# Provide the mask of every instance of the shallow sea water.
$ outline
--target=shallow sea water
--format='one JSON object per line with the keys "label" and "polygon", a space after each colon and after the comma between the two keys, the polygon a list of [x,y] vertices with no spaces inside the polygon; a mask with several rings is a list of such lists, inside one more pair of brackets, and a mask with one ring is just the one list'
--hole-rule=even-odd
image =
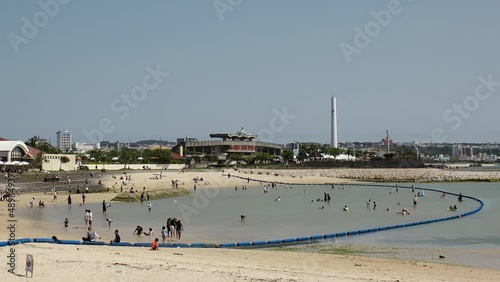
{"label": "shallow sea water", "polygon": [[[281,185],[275,190],[271,189],[264,195],[262,187],[250,187],[246,190],[230,188],[199,190],[191,195],[153,201],[153,212],[148,212],[146,203],[112,203],[106,215],[102,214],[100,202],[79,207],[79,195],[74,196],[75,203],[70,207],[64,203],[59,203],[54,207],[41,209],[19,208],[19,215],[48,224],[54,231],[53,235],[63,238],[77,238],[84,235],[83,221],[84,209],[92,209],[95,229],[105,240],[112,239],[113,229],[119,229],[123,241],[137,242],[152,240],[144,235],[140,237],[132,235],[133,231],[138,224],[146,229],[152,227],[157,237],[168,216],[179,218],[184,222],[183,242],[211,242],[215,243],[268,240],[331,233],[419,221],[448,216],[472,210],[479,206],[478,202],[468,199],[461,203],[457,201],[457,197],[449,195],[447,199],[441,199],[441,193],[425,191],[425,197],[420,197],[417,206],[413,207],[413,196],[419,189],[412,193],[410,189],[400,188],[398,193],[395,188],[355,186],[346,185],[343,190],[339,184],[333,189],[325,185],[303,185],[290,188]],[[361,235],[337,238],[337,242],[345,241],[351,244],[399,247],[490,249],[500,250],[500,221],[497,217],[500,213],[500,185],[496,183],[425,183],[415,187],[432,188],[472,196],[483,200],[486,206],[478,213],[459,219]],[[323,199],[324,193],[329,193],[332,199],[330,204],[315,201],[319,198]],[[376,210],[366,208],[368,198],[377,203]],[[408,216],[402,216],[395,213],[406,207],[412,214]],[[66,217],[70,220],[70,228],[64,231],[63,222]],[[447,211],[448,206],[457,204],[458,212]],[[240,214],[246,214],[246,223],[240,223]],[[109,229],[105,218],[110,218],[114,221]],[[349,212],[342,212],[343,205],[348,205]],[[412,184],[397,184],[401,186],[409,186]],[[275,201],[279,196],[281,201]]]}

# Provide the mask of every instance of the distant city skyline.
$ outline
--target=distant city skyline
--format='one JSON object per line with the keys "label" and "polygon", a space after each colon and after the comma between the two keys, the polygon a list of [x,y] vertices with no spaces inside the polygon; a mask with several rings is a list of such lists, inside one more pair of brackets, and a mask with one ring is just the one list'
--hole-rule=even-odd
{"label": "distant city skyline", "polygon": [[500,129],[496,124],[500,102],[500,66],[498,60],[500,37],[494,36],[500,28],[500,2],[455,0],[433,1],[384,0],[366,1],[245,1],[223,10],[211,1],[202,2],[180,1],[84,1],[43,0],[38,2],[3,1],[0,5],[0,35],[0,68],[3,127],[0,131],[0,137],[25,141],[35,135],[55,142],[57,130],[71,130],[73,142],[120,141],[158,139],[173,141],[181,137],[193,137],[203,140],[210,139],[209,133],[235,133],[243,126],[247,132],[259,135],[261,140],[283,144],[295,141],[330,144],[330,97],[337,96],[338,142],[376,142],[385,137],[386,129],[395,142],[427,141],[453,143],[500,143]]}

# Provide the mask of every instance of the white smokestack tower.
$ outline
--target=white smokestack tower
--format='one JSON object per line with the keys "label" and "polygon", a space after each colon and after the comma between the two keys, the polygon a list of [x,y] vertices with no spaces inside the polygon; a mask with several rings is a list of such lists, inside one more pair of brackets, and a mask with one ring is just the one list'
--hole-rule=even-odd
{"label": "white smokestack tower", "polygon": [[337,116],[336,101],[336,97],[332,97],[331,100],[331,143],[330,145],[335,148],[339,147],[338,146],[337,137]]}

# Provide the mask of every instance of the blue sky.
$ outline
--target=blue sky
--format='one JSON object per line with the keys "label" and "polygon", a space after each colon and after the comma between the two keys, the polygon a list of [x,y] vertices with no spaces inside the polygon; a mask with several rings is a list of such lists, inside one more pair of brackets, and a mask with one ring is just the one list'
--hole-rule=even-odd
{"label": "blue sky", "polygon": [[[34,135],[55,139],[55,132],[62,129],[72,130],[74,141],[95,141],[83,132],[100,132],[103,141],[156,139],[171,140],[186,136],[208,139],[209,133],[238,131],[243,126],[247,132],[265,134],[264,140],[281,143],[303,141],[329,142],[330,114],[330,96],[337,96],[339,141],[376,141],[384,137],[386,128],[395,141],[499,142],[500,68],[499,59],[500,1],[409,1],[297,1],[287,0],[265,1],[236,0],[198,1],[70,1],[63,5],[55,0],[34,1],[1,1],[0,6],[0,77],[3,124],[0,137],[25,140]],[[169,73],[132,104],[123,103],[121,97],[143,87],[143,81],[151,78],[147,68]],[[357,27],[369,39],[369,43],[356,45]],[[348,57],[342,52],[341,44],[358,50]],[[285,125],[276,113],[284,110],[290,115]],[[37,32],[27,33],[23,17],[36,28]],[[51,16],[39,3],[52,3]],[[480,83],[479,76],[487,80],[491,80],[489,88]],[[378,21],[372,13],[391,16]]]}

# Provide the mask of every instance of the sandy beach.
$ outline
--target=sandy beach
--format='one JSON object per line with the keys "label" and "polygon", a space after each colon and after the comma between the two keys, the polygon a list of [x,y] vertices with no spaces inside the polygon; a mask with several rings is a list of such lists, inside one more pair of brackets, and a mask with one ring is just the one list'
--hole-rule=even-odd
{"label": "sandy beach", "polygon": [[[160,281],[167,277],[176,281],[448,281],[498,281],[499,271],[407,260],[373,258],[345,255],[317,254],[262,250],[196,249],[175,249],[163,248],[157,251],[152,251],[144,247],[74,246],[46,244],[27,244],[16,247],[17,261],[16,276],[10,274],[3,276],[10,281],[26,281],[24,267],[26,254],[32,254],[35,260],[34,277],[35,281],[99,280],[106,281],[122,281],[128,279],[138,279],[150,281]],[[7,247],[0,249],[1,257],[5,258],[8,254]]]}
{"label": "sandy beach", "polygon": [[[432,262],[421,262],[401,256],[391,259],[352,255],[341,255],[263,250],[199,249],[175,249],[163,248],[155,253],[147,248],[98,246],[78,246],[47,244],[27,244],[15,246],[18,262],[16,273],[20,276],[9,276],[9,281],[24,281],[24,265],[26,253],[33,254],[35,258],[35,280],[40,281],[75,279],[80,280],[96,277],[109,281],[120,281],[124,279],[136,277],[154,281],[164,273],[171,279],[182,281],[384,281],[498,281],[500,271]],[[178,182],[180,187],[192,191],[196,180],[197,188],[211,187],[260,186],[259,182],[247,182],[246,177],[262,180],[263,184],[268,181],[300,183],[351,183],[356,180],[334,177],[330,174],[313,171],[284,172],[244,171],[227,170],[223,171],[162,172],[161,180],[157,172],[153,171],[131,173],[132,178],[124,187],[124,192],[132,188],[140,193],[144,189],[151,192],[172,189],[172,180]],[[16,237],[52,237],[52,231],[47,229],[42,222],[18,218]],[[91,193],[87,195],[87,202],[111,201],[118,193],[122,184],[119,179],[120,174],[109,173],[102,176],[103,186],[111,189],[110,193]],[[46,208],[51,208],[53,196],[49,193],[22,193],[16,197],[17,206],[27,207],[31,197],[46,202]],[[0,221],[7,222],[6,204],[1,202]],[[60,188],[58,202],[64,202],[69,193]],[[9,251],[9,247],[1,247],[0,252],[6,261]],[[73,195],[73,206],[81,203],[81,195]],[[7,236],[6,229],[1,228],[0,237],[4,240]],[[493,258],[499,258],[499,253],[495,252]],[[8,267],[4,262],[4,271],[8,271]],[[90,269],[95,270],[89,274]]]}

